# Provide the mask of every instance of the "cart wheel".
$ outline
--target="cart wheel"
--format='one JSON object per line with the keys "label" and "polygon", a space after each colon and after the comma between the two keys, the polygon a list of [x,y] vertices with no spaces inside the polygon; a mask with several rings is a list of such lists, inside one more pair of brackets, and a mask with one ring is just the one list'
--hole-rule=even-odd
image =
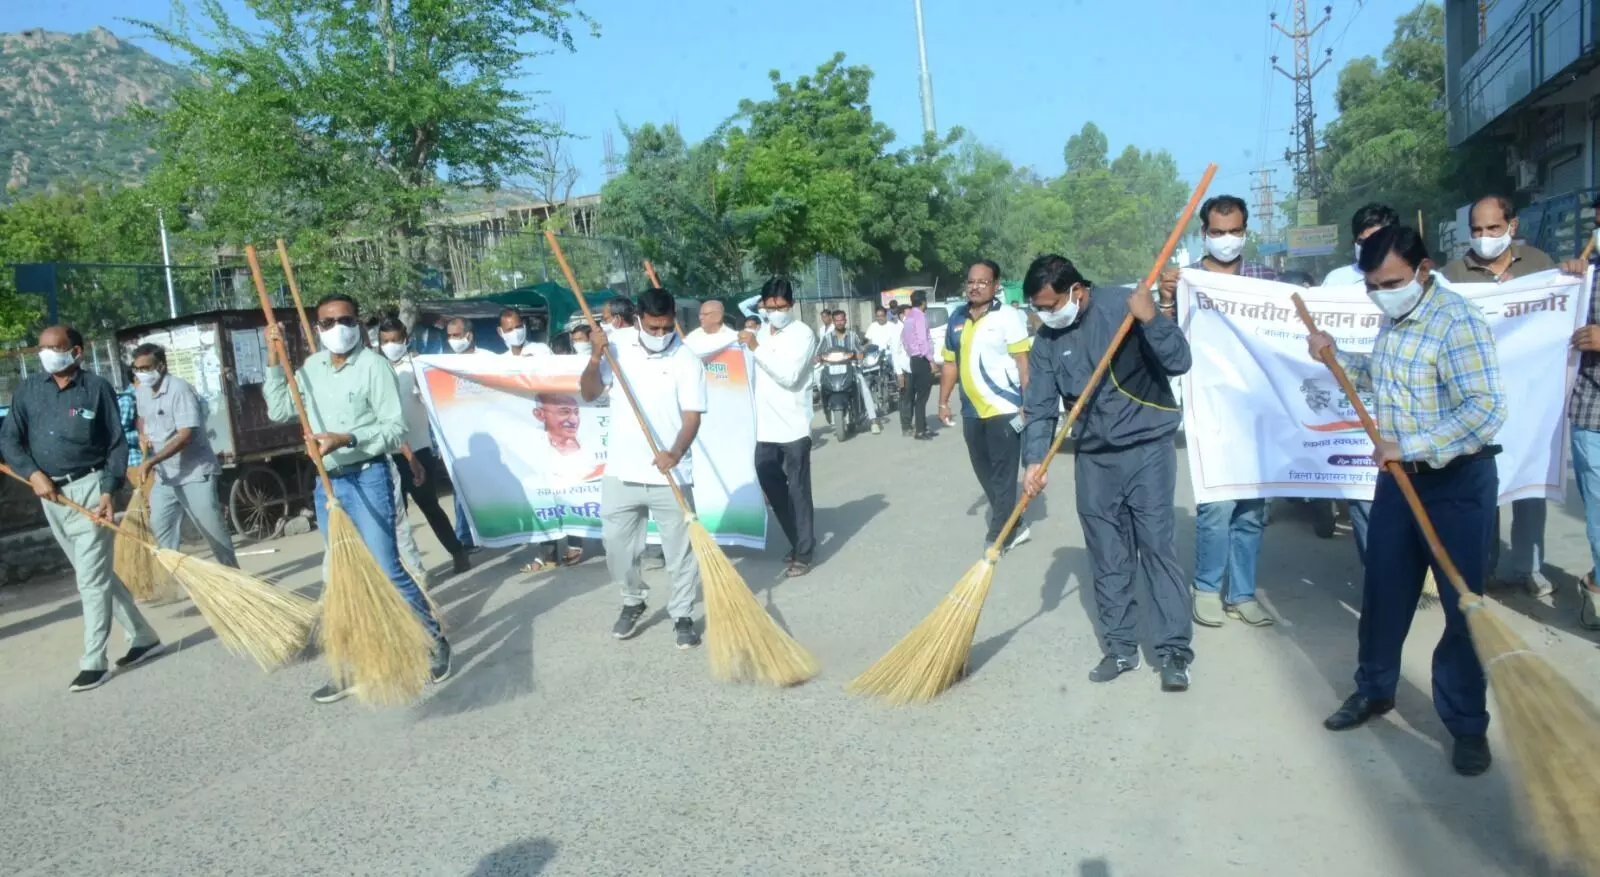
{"label": "cart wheel", "polygon": [[260,465],[250,465],[242,469],[236,476],[229,491],[228,504],[229,517],[236,533],[242,537],[253,539],[264,539],[272,536],[277,521],[288,514],[288,495],[283,481],[273,469]]}

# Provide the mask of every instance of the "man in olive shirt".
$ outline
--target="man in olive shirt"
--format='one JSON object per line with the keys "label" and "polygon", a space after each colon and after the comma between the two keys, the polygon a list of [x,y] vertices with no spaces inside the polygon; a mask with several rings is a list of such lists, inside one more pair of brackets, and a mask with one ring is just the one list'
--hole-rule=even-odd
{"label": "man in olive shirt", "polygon": [[133,369],[140,441],[146,454],[138,469],[140,481],[149,486],[151,528],[162,548],[178,549],[182,518],[187,516],[203,534],[217,562],[237,568],[237,561],[219,500],[217,482],[221,469],[205,430],[204,411],[197,393],[188,382],[167,372],[166,351],[159,345],[146,343],[134,349]]}
{"label": "man in olive shirt", "polygon": [[[1491,194],[1478,200],[1470,210],[1471,249],[1446,265],[1441,272],[1451,284],[1503,282],[1558,267],[1567,273],[1583,277],[1587,265],[1581,260],[1570,260],[1559,265],[1547,254],[1537,248],[1516,242],[1518,223],[1515,206],[1506,198]],[[1490,542],[1489,575],[1509,586],[1525,589],[1535,597],[1544,597],[1552,593],[1552,585],[1541,572],[1544,553],[1544,534],[1547,510],[1543,497],[1513,501],[1512,507],[1510,571],[1500,572],[1499,516],[1497,511],[1494,535]]]}
{"label": "man in olive shirt", "polygon": [[133,598],[113,572],[113,532],[55,501],[61,497],[93,510],[102,521],[113,519],[112,497],[125,477],[129,452],[116,395],[109,382],[79,367],[84,341],[75,329],[56,325],[41,333],[38,344],[42,372],[27,378],[18,388],[0,431],[0,455],[17,474],[25,477],[40,498],[52,533],[74,569],[84,613],[84,652],[70,691],[88,691],[109,680],[106,651],[113,616],[129,639],[130,651],[115,663],[118,670],[131,668],[161,653],[161,641],[134,604]]}
{"label": "man in olive shirt", "polygon": [[[375,559],[436,640],[430,672],[435,683],[444,681],[451,672],[451,649],[420,588],[401,562],[396,534],[396,502],[389,458],[405,441],[406,426],[395,373],[381,355],[362,345],[357,305],[350,297],[335,293],[318,302],[316,324],[323,349],[309,357],[295,374],[306,408],[312,432],[329,475],[337,502],[349,515]],[[268,369],[263,388],[271,420],[292,421],[296,414],[281,365]],[[319,703],[334,703],[351,693],[333,681],[311,695]],[[313,497],[319,528],[327,539],[326,495],[320,478]],[[267,327],[274,342],[281,339],[281,326]]]}

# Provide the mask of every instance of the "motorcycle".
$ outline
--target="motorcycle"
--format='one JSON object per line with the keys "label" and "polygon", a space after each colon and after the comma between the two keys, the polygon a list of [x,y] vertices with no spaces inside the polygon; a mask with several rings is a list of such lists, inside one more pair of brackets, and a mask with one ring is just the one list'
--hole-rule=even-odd
{"label": "motorcycle", "polygon": [[820,367],[819,393],[828,422],[832,425],[836,439],[841,442],[847,440],[853,430],[865,416],[865,407],[861,398],[858,377],[858,365],[849,352],[839,350],[822,355]]}
{"label": "motorcycle", "polygon": [[880,418],[896,408],[899,389],[888,351],[874,345],[869,345],[863,355],[860,366],[861,373],[865,379],[872,394],[875,408]]}

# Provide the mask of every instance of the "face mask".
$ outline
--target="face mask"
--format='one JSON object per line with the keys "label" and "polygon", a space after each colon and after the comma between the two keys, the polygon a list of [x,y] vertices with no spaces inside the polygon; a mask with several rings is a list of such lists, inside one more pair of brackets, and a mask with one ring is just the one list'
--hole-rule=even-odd
{"label": "face mask", "polygon": [[462,336],[464,337],[450,337],[447,339],[450,347],[454,352],[459,353],[465,352],[472,344],[470,337]]}
{"label": "face mask", "polygon": [[153,370],[142,370],[134,372],[135,381],[142,386],[152,386],[157,383],[160,377],[160,373]]}
{"label": "face mask", "polygon": [[1080,305],[1077,299],[1069,294],[1067,304],[1059,309],[1041,313],[1040,318],[1044,325],[1053,329],[1064,329],[1069,327],[1077,321],[1080,310]]}
{"label": "face mask", "polygon": [[1225,264],[1231,263],[1240,257],[1244,248],[1245,240],[1243,235],[1226,234],[1219,237],[1206,237],[1205,244],[1207,251],[1217,262]]}
{"label": "face mask", "polygon": [[318,333],[323,345],[333,354],[342,355],[349,353],[358,345],[361,337],[361,330],[355,326],[336,325],[332,328]]}
{"label": "face mask", "polygon": [[793,319],[793,312],[790,310],[776,310],[767,312],[767,321],[775,330],[780,330],[791,324]]}
{"label": "face mask", "polygon": [[585,355],[591,355],[593,347],[591,342],[583,341],[585,342],[574,342],[573,347],[575,353]]}
{"label": "face mask", "polygon": [[50,374],[56,374],[67,369],[76,363],[76,356],[70,352],[62,352],[46,348],[40,350],[38,354],[43,369]]}
{"label": "face mask", "polygon": [[640,342],[645,349],[652,353],[660,353],[666,350],[676,337],[676,332],[669,332],[664,335],[658,336],[641,331],[639,335]]}
{"label": "face mask", "polygon": [[508,332],[501,332],[500,336],[508,347],[520,347],[525,344],[527,336],[527,329],[524,327],[519,327]]}
{"label": "face mask", "polygon": [[1399,320],[1416,308],[1425,289],[1415,274],[1413,280],[1405,286],[1395,290],[1368,290],[1368,296],[1390,320]]}
{"label": "face mask", "polygon": [[407,348],[406,344],[390,342],[382,344],[380,350],[387,359],[392,362],[399,362],[405,355]]}
{"label": "face mask", "polygon": [[601,328],[605,335],[609,337],[616,331],[616,327],[609,322],[601,323]]}
{"label": "face mask", "polygon": [[1472,242],[1472,248],[1479,257],[1486,260],[1493,260],[1497,258],[1507,250],[1511,243],[1511,236],[1509,232],[1499,236],[1475,237]]}

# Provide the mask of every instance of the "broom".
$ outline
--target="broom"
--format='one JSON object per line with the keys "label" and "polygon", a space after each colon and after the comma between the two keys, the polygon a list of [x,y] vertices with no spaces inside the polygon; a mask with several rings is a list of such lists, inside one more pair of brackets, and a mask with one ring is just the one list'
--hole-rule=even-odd
{"label": "broom", "polygon": [[149,519],[148,493],[150,485],[138,478],[135,469],[129,468],[128,476],[135,488],[121,522],[118,526],[113,549],[113,570],[137,601],[143,602],[159,600],[165,602],[176,597],[168,577],[158,576],[156,561],[148,546],[157,543]]}
{"label": "broom", "polygon": [[[232,651],[252,658],[264,670],[271,671],[291,661],[302,650],[317,616],[315,603],[295,593],[277,587],[237,569],[209,561],[187,557],[178,551],[161,548],[152,542],[139,544],[184,588],[222,643]],[[119,531],[118,525],[107,521],[61,494],[56,501],[91,519],[96,525]],[[24,483],[30,483],[8,467],[0,464],[0,473]]]}
{"label": "broom", "polygon": [[[712,675],[720,680],[739,681],[754,680],[777,686],[792,686],[810,679],[820,670],[815,658],[779,627],[762,607],[719,545],[698,519],[670,471],[665,476],[688,524],[691,547],[698,563],[705,603],[708,654]],[[605,354],[615,377],[636,417],[653,453],[659,453],[659,447],[628,382],[608,344]],[[553,232],[545,230],[547,241],[593,332],[601,331]]]}
{"label": "broom", "polygon": [[[991,588],[996,562],[1032,498],[1024,494],[1007,519],[997,539],[965,574],[939,606],[878,661],[846,686],[852,693],[876,695],[894,703],[922,702],[936,697],[965,673],[982,607]],[[1132,328],[1134,317],[1127,315],[1056,434],[1040,469],[1046,471]],[[1205,171],[1140,289],[1147,292],[1159,277],[1218,168],[1212,163]]]}
{"label": "broom", "polygon": [[[1600,815],[1600,764],[1594,757],[1600,750],[1600,712],[1544,659],[1535,653],[1497,614],[1489,611],[1483,597],[1472,593],[1445,550],[1409,478],[1397,463],[1387,467],[1410,507],[1440,572],[1455,590],[1476,651],[1494,691],[1518,773],[1529,824],[1553,860],[1600,874],[1600,833],[1594,830]],[[1371,440],[1379,441],[1378,428],[1330,349],[1320,358],[1348,396]],[[1293,296],[1301,320],[1311,333],[1318,329],[1299,294]]]}
{"label": "broom", "polygon": [[[319,640],[336,684],[349,688],[363,702],[376,705],[408,703],[418,697],[429,679],[429,658],[433,643],[422,623],[381,568],[346,511],[339,504],[313,434],[309,418],[282,337],[277,337],[274,352],[284,368],[288,388],[305,436],[307,452],[322,481],[326,499],[328,576],[323,595]],[[268,326],[276,324],[253,245],[244,249]]]}

